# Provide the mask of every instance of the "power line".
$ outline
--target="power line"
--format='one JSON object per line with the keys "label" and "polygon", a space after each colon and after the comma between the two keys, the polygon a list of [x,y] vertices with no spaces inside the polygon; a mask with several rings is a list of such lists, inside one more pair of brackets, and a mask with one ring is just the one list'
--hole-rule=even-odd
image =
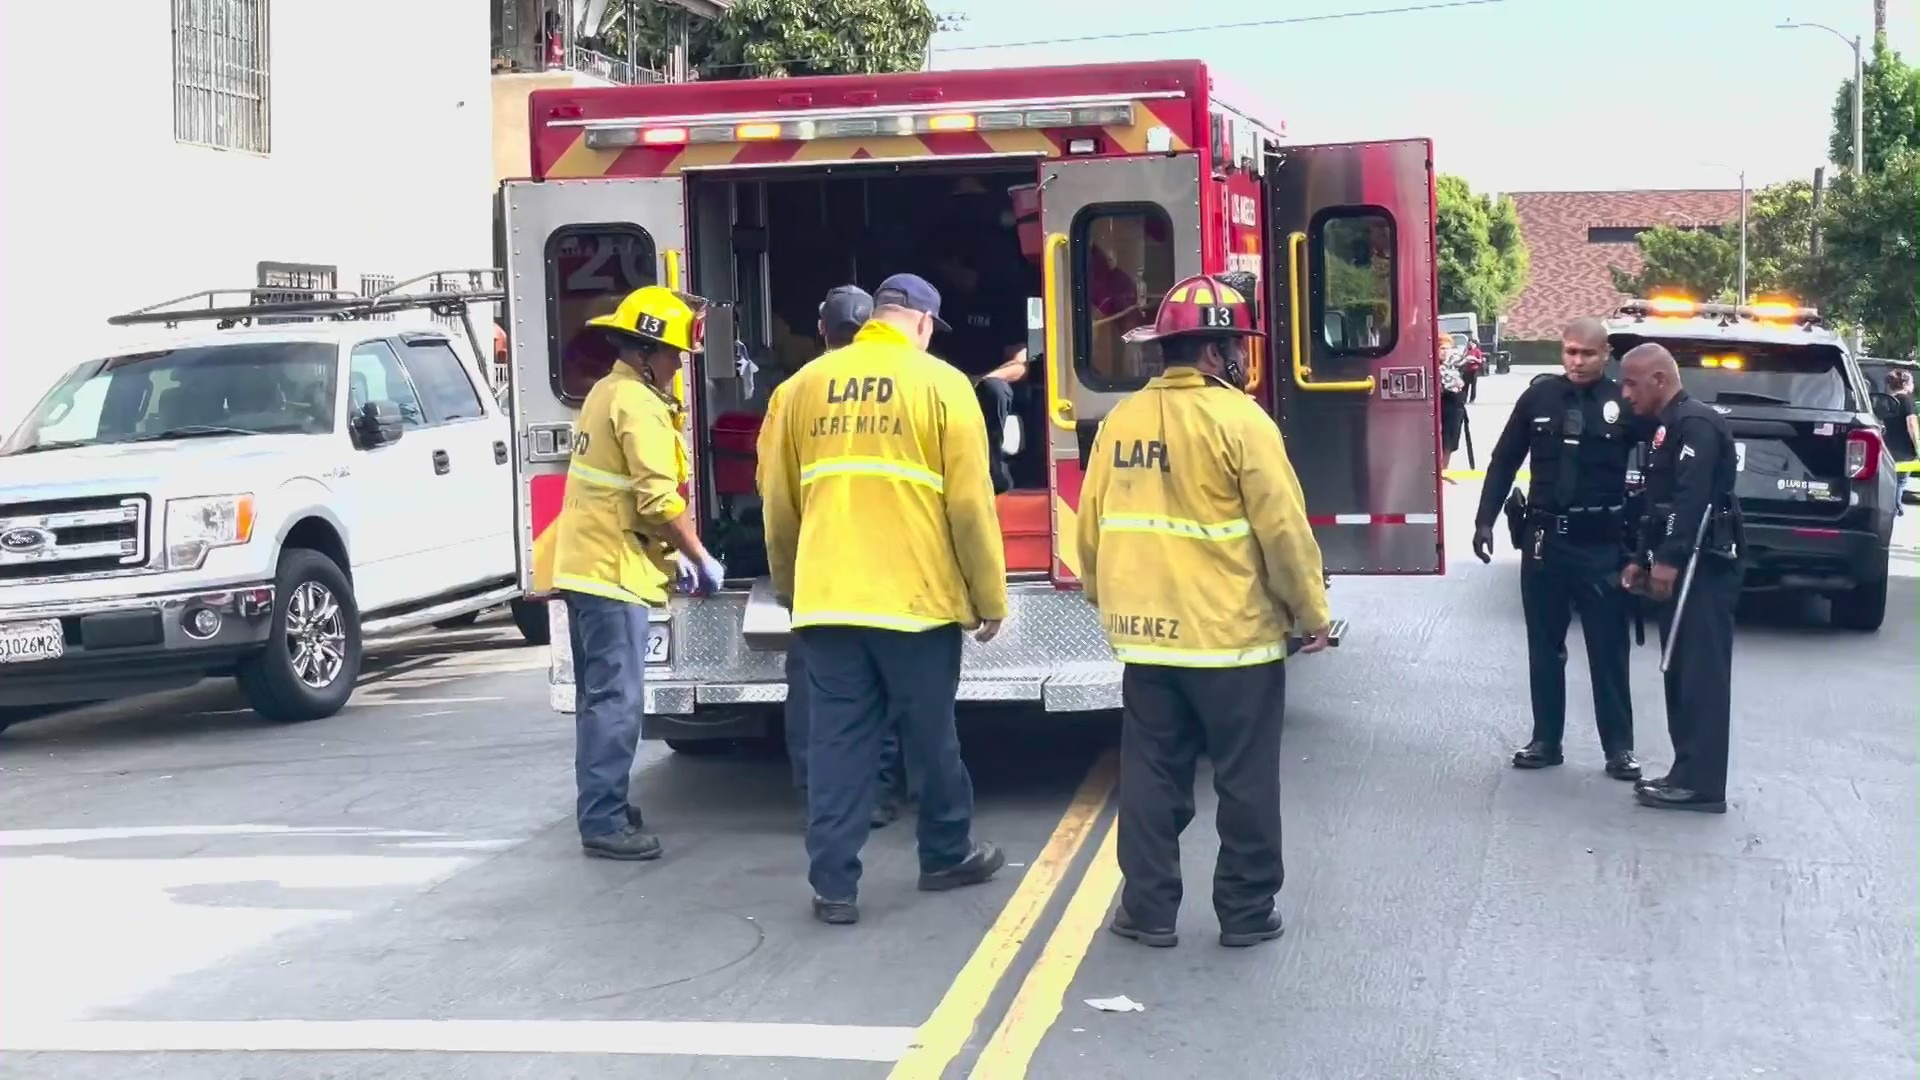
{"label": "power line", "polygon": [[1202,32],[1252,29],[1388,15],[1407,14],[1501,3],[1506,0],[1447,0],[1449,1],[1388,8],[1297,16],[1243,22],[1123,32],[1011,42],[940,47],[935,51],[943,53],[1140,38]]}
{"label": "power line", "polygon": [[[1288,17],[1233,23],[1169,28],[1023,41],[934,47],[933,52],[940,54],[959,52],[1152,37],[1213,31],[1265,28],[1389,15],[1409,14],[1503,3],[1507,0],[1446,0],[1438,2],[1397,7]],[[772,61],[702,65],[704,70],[716,70],[814,64],[825,58],[790,58]]]}

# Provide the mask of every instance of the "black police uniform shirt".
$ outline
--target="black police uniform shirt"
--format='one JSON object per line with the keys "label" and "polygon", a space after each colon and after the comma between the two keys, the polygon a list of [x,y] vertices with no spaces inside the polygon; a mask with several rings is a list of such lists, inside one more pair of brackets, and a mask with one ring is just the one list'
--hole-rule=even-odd
{"label": "black police uniform shirt", "polygon": [[1026,347],[1028,334],[1026,316],[1029,279],[1034,272],[1015,246],[1008,251],[988,250],[984,243],[972,249],[982,254],[967,260],[979,276],[971,293],[943,286],[942,317],[953,329],[936,335],[929,350],[976,380],[1005,364],[1009,350]]}
{"label": "black police uniform shirt", "polygon": [[1723,506],[1736,516],[1739,512],[1735,491],[1738,461],[1731,434],[1722,415],[1682,391],[1661,411],[1650,445],[1647,471],[1648,527],[1644,536],[1653,561],[1683,568],[1691,554],[1702,517]]}
{"label": "black police uniform shirt", "polygon": [[[1488,460],[1487,474],[1475,520],[1477,528],[1491,528],[1523,461],[1530,458],[1529,506],[1545,512],[1562,512],[1577,508],[1610,508],[1624,505],[1627,469],[1632,446],[1650,436],[1651,424],[1636,417],[1620,396],[1619,383],[1605,377],[1582,388],[1560,373],[1537,378],[1520,396]],[[1569,498],[1561,500],[1561,470],[1574,469],[1574,479]],[[1577,439],[1577,446],[1568,446],[1567,439]],[[1579,418],[1570,425],[1570,414]]]}

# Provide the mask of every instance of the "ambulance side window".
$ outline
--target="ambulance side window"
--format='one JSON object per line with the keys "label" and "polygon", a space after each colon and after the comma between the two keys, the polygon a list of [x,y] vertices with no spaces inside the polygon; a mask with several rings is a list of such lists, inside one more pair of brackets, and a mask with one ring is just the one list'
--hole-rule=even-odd
{"label": "ambulance side window", "polygon": [[1121,337],[1133,328],[1150,323],[1160,301],[1174,283],[1175,258],[1170,218],[1162,207],[1149,203],[1095,205],[1079,212],[1071,231],[1075,367],[1081,382],[1092,391],[1132,391],[1161,370],[1159,351],[1156,345],[1129,345]]}
{"label": "ambulance side window", "polygon": [[1379,206],[1329,208],[1316,215],[1311,227],[1311,317],[1328,356],[1376,357],[1388,354],[1397,343],[1396,232],[1391,213]]}
{"label": "ambulance side window", "polygon": [[589,319],[612,313],[631,291],[656,283],[656,248],[650,235],[638,226],[621,223],[569,225],[553,231],[546,246],[550,383],[559,398],[577,405],[597,381],[611,368],[617,354],[586,324]]}

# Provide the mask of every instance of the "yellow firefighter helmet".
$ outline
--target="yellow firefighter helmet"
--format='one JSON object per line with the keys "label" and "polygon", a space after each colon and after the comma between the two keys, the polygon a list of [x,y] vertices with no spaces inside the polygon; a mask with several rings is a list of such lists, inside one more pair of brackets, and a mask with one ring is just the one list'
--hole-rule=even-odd
{"label": "yellow firefighter helmet", "polygon": [[684,352],[699,352],[703,346],[704,314],[707,302],[703,299],[655,285],[641,288],[628,295],[611,314],[589,319],[587,325],[616,333],[658,342]]}

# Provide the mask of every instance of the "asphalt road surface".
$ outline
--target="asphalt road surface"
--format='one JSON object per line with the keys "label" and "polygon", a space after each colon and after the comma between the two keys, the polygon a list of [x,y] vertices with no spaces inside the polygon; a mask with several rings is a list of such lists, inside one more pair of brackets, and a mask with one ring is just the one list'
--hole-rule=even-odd
{"label": "asphalt road surface", "polygon": [[[218,685],[29,722],[0,735],[0,1075],[23,1078],[835,1078],[1582,1078],[1912,1077],[1920,1063],[1916,970],[1916,531],[1903,519],[1891,619],[1877,635],[1831,631],[1817,605],[1759,605],[1744,618],[1737,646],[1732,811],[1723,817],[1645,811],[1601,771],[1576,642],[1567,766],[1532,774],[1505,765],[1528,731],[1515,555],[1483,567],[1466,555],[1474,479],[1448,487],[1450,571],[1443,579],[1338,581],[1334,606],[1353,626],[1342,648],[1291,668],[1284,767],[1287,935],[1255,950],[1219,949],[1206,894],[1215,842],[1207,793],[1184,848],[1189,888],[1176,950],[1146,950],[1102,930],[1113,900],[1110,717],[1067,725],[1027,713],[970,718],[965,749],[979,788],[978,833],[1007,847],[1011,864],[990,886],[918,895],[908,826],[874,834],[858,927],[826,928],[810,919],[796,804],[777,756],[683,758],[646,746],[635,790],[669,854],[638,866],[581,858],[572,826],[571,720],[547,710],[541,650],[519,647],[501,624],[415,640],[376,659],[349,710],[323,723],[271,728]],[[1635,653],[1636,730],[1651,766],[1667,760],[1656,653]],[[1490,377],[1474,415],[1488,447],[1522,378]],[[1125,996],[1142,1011],[1103,1011],[1088,1002]]]}

